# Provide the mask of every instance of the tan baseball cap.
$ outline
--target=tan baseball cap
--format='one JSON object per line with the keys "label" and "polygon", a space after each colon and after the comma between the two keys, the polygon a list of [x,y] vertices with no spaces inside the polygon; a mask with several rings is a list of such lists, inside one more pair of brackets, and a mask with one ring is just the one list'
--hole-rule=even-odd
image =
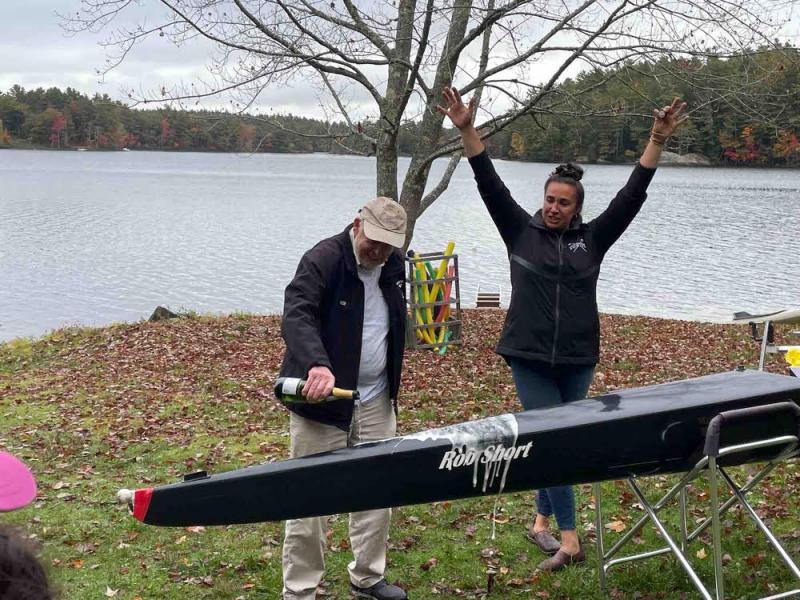
{"label": "tan baseball cap", "polygon": [[397,248],[402,248],[405,242],[406,214],[400,204],[389,198],[379,196],[369,201],[360,209],[359,214],[363,224],[363,231],[367,238],[388,244]]}

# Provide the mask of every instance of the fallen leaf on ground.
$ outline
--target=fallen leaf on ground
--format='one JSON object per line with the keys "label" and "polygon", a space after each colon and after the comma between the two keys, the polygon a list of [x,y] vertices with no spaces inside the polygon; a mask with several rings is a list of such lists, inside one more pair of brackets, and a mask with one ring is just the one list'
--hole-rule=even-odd
{"label": "fallen leaf on ground", "polygon": [[618,521],[613,521],[605,525],[606,529],[620,533],[626,529],[626,525],[624,522],[617,520]]}
{"label": "fallen leaf on ground", "polygon": [[429,559],[424,563],[420,565],[420,567],[423,571],[428,571],[434,567],[438,564],[438,559],[434,557],[433,557]]}

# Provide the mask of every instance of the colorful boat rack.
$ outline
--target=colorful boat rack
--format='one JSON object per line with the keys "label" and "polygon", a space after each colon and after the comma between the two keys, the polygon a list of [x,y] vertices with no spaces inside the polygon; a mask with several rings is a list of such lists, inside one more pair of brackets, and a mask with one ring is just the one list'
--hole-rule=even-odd
{"label": "colorful boat rack", "polygon": [[444,354],[448,346],[461,343],[461,316],[460,291],[458,273],[458,256],[454,252],[455,243],[450,241],[443,253],[419,253],[409,250],[407,258],[409,292],[407,298],[409,310],[408,329],[409,327],[408,343],[412,348],[431,348]]}

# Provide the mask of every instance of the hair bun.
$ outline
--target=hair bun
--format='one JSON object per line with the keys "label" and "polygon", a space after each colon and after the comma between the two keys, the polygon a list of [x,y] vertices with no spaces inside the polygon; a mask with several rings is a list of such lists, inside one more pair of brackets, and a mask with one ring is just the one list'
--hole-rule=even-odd
{"label": "hair bun", "polygon": [[561,164],[556,167],[555,171],[551,174],[560,177],[570,178],[576,181],[581,181],[584,172],[581,167],[573,163],[569,162],[570,163]]}

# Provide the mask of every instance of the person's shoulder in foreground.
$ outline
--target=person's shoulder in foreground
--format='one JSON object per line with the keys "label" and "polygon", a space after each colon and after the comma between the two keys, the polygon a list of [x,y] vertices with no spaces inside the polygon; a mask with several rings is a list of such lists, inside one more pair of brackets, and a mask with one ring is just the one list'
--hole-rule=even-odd
{"label": "person's shoulder in foreground", "polygon": [[[49,585],[45,570],[37,558],[35,549],[21,532],[11,527],[0,526],[0,598],[12,600],[49,600],[54,597]],[[37,490],[35,480],[29,469],[18,459],[7,452],[0,452],[0,513],[22,508],[32,502],[36,495]]]}

